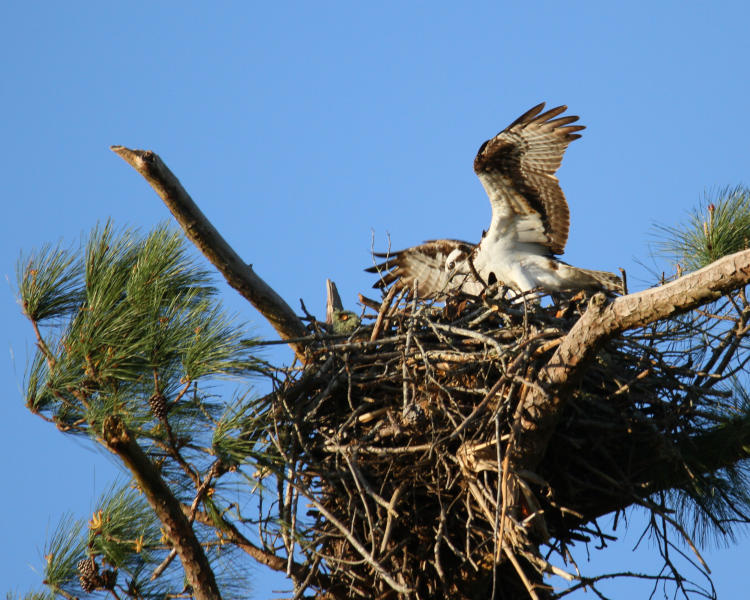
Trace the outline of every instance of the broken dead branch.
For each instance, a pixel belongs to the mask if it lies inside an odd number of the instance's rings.
[[[288,340],[297,357],[304,362],[305,358],[305,345],[295,339],[305,337],[309,333],[302,322],[287,303],[261,278],[255,273],[251,265],[246,263],[213,226],[183,187],[179,181],[158,155],[150,151],[129,149],[123,146],[112,146],[111,149],[143,176],[164,202],[189,238],[224,277],[228,283],[250,302],[269,322],[284,340]]]

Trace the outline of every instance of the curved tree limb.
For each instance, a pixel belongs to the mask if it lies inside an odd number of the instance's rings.
[[[218,526],[223,536],[259,563],[279,572],[285,573],[288,565],[287,559],[279,556],[254,544],[245,537],[233,523],[220,516]],[[344,586],[334,584],[329,575],[315,570],[310,584],[322,590],[326,590],[332,598],[345,597],[345,590],[340,589]],[[183,504],[182,509],[186,516],[194,515],[198,522],[211,527],[217,527],[216,517],[201,511],[193,511],[190,506]],[[306,566],[297,562],[292,562],[292,571],[297,578],[301,580],[305,579],[309,574]]]
[[[578,503],[575,509],[580,510],[582,518],[570,517],[571,521],[587,522],[617,510],[624,510],[633,504],[633,495],[646,498],[657,492],[686,486],[691,483],[697,474],[706,474],[735,465],[738,461],[750,458],[750,419],[743,415],[701,433],[686,437],[675,444],[674,453],[675,461],[663,460],[653,461],[654,453],[651,447],[635,447],[630,462],[637,467],[635,472],[630,473],[630,485],[621,489],[611,488],[600,492],[589,491],[584,503]]]
[[[543,457],[552,434],[572,388],[604,342],[627,330],[643,326],[658,320],[678,315],[709,302],[750,283],[750,249],[724,257],[701,269],[662,286],[618,298],[608,304],[603,294],[598,294],[592,298],[588,309],[566,336],[553,355],[539,373],[540,386],[529,388],[517,425],[516,443],[511,450],[511,466],[517,470],[533,470]]]
[[[109,147],[144,177],[165,203],[188,237],[219,271],[231,286],[250,302],[270,323],[283,339],[290,340],[307,336],[308,332],[293,310],[269,285],[254,272],[251,266],[245,263],[208,220],[175,176],[158,155],[150,151],[136,150],[117,145]],[[300,360],[305,361],[304,344],[298,341],[289,341],[290,345]]]
[[[181,560],[187,582],[192,586],[194,597],[198,600],[221,600],[221,595],[210,564],[187,517],[182,511],[181,505],[159,474],[158,470],[130,433],[120,418],[111,414],[104,421],[102,427],[102,438],[107,448],[118,456],[129,470],[165,529],[166,534]]]

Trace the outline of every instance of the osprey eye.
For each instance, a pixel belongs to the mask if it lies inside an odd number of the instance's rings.
[[[448,270],[453,270],[455,266],[455,261],[450,261],[447,265]]]

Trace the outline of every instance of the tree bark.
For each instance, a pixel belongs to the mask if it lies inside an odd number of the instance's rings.
[[[156,153],[149,151],[135,150],[120,146],[111,146],[111,150],[122,158],[144,177],[165,203],[188,237],[220,272],[231,286],[250,302],[271,324],[283,339],[287,340],[299,359],[305,361],[304,344],[296,339],[308,336],[307,329],[288,304],[262,279],[255,273],[250,265],[244,262],[213,226],[195,203],[176,177]]]
[[[193,587],[193,594],[196,600],[221,600],[221,595],[212,568],[194,531],[187,517],[183,512],[180,503],[174,496],[149,458],[132,436],[119,417],[113,415],[106,418],[102,426],[102,436],[106,447],[118,456],[129,470],[165,529],[168,538],[180,557],[187,581]]]
[[[544,456],[549,441],[572,388],[604,342],[627,330],[644,326],[658,320],[679,315],[750,283],[750,250],[745,250],[725,257],[701,269],[662,286],[620,297],[609,303],[603,294],[594,295],[588,309],[566,336],[556,351],[539,373],[539,386],[530,387],[516,423],[516,440],[511,452],[511,466],[516,470],[533,470]]]

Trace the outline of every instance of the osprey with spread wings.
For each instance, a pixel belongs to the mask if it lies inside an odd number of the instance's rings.
[[[474,169],[490,199],[492,210],[491,223],[478,245],[453,239],[431,240],[423,244],[392,253],[375,255],[387,260],[366,270],[379,273],[381,277],[374,287],[385,287],[391,284],[411,289],[416,281],[418,294],[423,297],[437,297],[460,291],[476,295],[497,282],[521,293],[540,289],[547,292],[590,290],[622,293],[622,280],[612,273],[574,267],[554,257],[563,253],[569,230],[569,208],[555,175],[569,142],[579,138],[583,125],[570,125],[579,119],[576,115],[556,118],[568,108],[561,106],[542,113],[545,104],[541,103],[524,114],[496,136],[482,144],[474,161]]]

